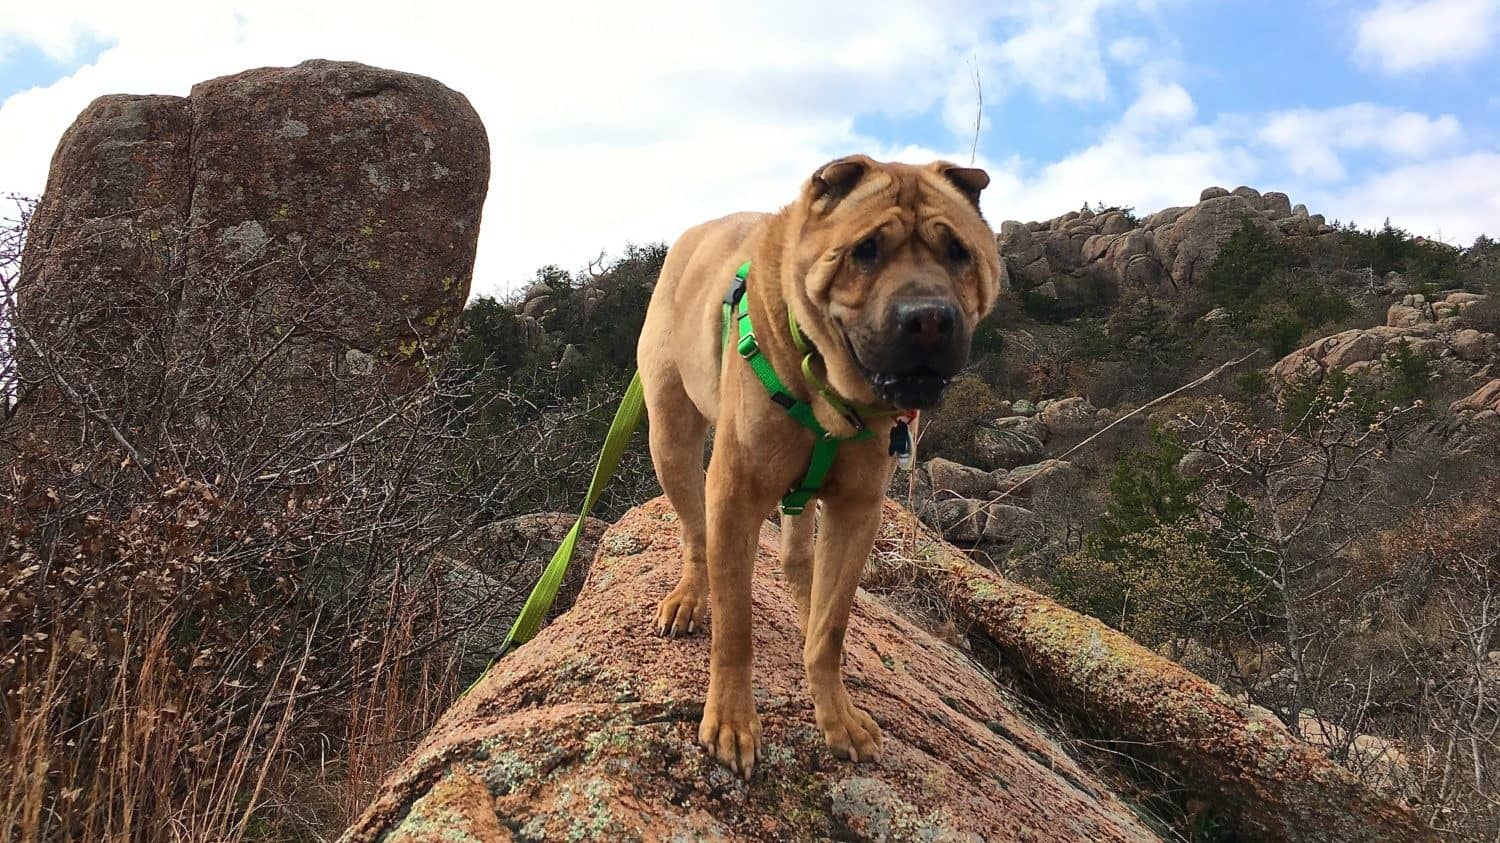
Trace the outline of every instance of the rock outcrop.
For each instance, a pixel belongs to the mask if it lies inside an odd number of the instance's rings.
[[[1194,206],[1166,208],[1138,220],[1124,209],[1079,210],[1042,222],[1003,221],[997,240],[1011,282],[1017,290],[1054,299],[1065,309],[1078,309],[1128,290],[1161,295],[1201,286],[1204,272],[1222,247],[1247,218],[1274,239],[1336,237],[1336,231],[1319,215],[1310,215],[1302,204],[1292,207],[1286,194],[1240,187],[1231,192],[1219,187],[1206,188]]]
[[[1500,378],[1492,378],[1470,393],[1449,404],[1449,411],[1457,425],[1451,432],[1451,443],[1453,447],[1483,454],[1494,454],[1500,446]]]
[[[662,499],[635,509],[605,534],[587,583],[572,610],[498,665],[441,720],[414,754],[393,774],[346,839],[353,841],[439,840],[463,831],[472,840],[802,840],[828,838],[857,841],[1148,840],[1156,838],[1111,787],[1065,753],[1055,734],[961,655],[868,596],[858,598],[848,633],[845,670],[856,698],[883,725],[883,759],[875,765],[850,765],[826,751],[805,690],[795,609],[778,580],[775,528],[767,524],[761,536],[755,586],[757,695],[765,736],[765,758],[748,784],[707,758],[694,741],[707,679],[707,638],[665,639],[648,634],[650,613],[677,576],[679,547],[674,514]]]
[[[1495,334],[1461,327],[1462,314],[1468,308],[1485,301],[1487,297],[1458,291],[1430,303],[1424,295],[1407,295],[1389,307],[1386,325],[1362,329],[1350,329],[1318,340],[1285,356],[1270,369],[1271,384],[1279,389],[1291,384],[1308,381],[1317,382],[1331,372],[1377,375],[1383,373],[1386,357],[1404,344],[1411,352],[1451,366],[1460,377],[1474,374],[1482,366],[1495,360],[1500,343]]]
[[[1030,712],[1062,704],[1061,715],[1091,724],[1105,739],[1182,775],[1183,786],[1248,838],[1347,840],[1431,840],[1411,811],[1386,801],[1292,735],[1266,712],[1246,705],[1117,633],[979,568],[917,526],[910,514],[889,503],[868,580],[902,579],[951,598],[956,613],[1000,646],[1004,661],[1046,695],[1030,696],[1033,685],[1002,686],[957,650],[907,622],[879,599],[860,594],[848,630],[845,668],[853,693],[884,728],[882,761],[856,766],[832,758],[813,725],[803,681],[796,613],[777,578],[775,527],[763,528],[755,579],[757,698],[766,737],[765,760],[748,784],[707,759],[694,740],[706,681],[707,639],[664,640],[645,633],[654,603],[675,579],[679,549],[674,513],[660,498],[634,510],[607,532],[587,583],[574,608],[497,666],[439,722],[416,752],[391,774],[373,802],[344,838],[349,841],[610,839],[615,840],[1155,840],[1157,836],[1107,780],[1065,752],[1061,736]]]
[[[1492,379],[1469,395],[1452,403],[1449,410],[1459,416],[1475,422],[1500,423],[1500,379]]]
[[[228,324],[227,313],[256,313],[273,325],[312,382],[345,368],[352,350],[364,366],[401,364],[426,344],[444,338],[467,296],[489,170],[487,138],[478,116],[463,96],[432,79],[352,63],[309,61],[295,67],[257,69],[196,84],[188,97],[110,95],[90,103],[61,139],[27,238],[18,293],[21,319],[42,346],[97,367],[101,382],[128,384],[138,378],[131,368],[143,344],[168,340],[209,356],[239,351],[250,341]]]
[[[1004,402],[1003,409],[1024,414],[1004,416],[974,430],[971,449],[979,466],[969,466],[937,456],[925,462],[919,475],[920,502],[915,506],[923,521],[951,541],[968,545],[980,543],[1010,543],[1036,529],[1040,520],[1026,507],[1033,498],[1049,499],[1076,481],[1077,471],[1070,462],[1046,458],[1047,444],[1060,440],[1077,441],[1110,423],[1114,414],[1096,409],[1085,397],[1043,400],[1034,406],[1028,401]]]

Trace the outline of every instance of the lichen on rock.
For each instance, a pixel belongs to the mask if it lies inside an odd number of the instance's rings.
[[[432,811],[416,812],[430,792],[452,778],[483,783],[470,789],[469,812],[497,817],[506,839],[563,840],[969,840],[1155,840],[1124,799],[1060,749],[1063,743],[966,657],[867,594],[857,599],[848,634],[846,669],[852,693],[882,725],[886,739],[881,762],[855,766],[832,756],[815,726],[804,680],[795,609],[779,580],[775,528],[767,524],[760,541],[753,597],[756,614],[756,694],[766,738],[764,759],[748,784],[708,758],[695,741],[707,678],[707,640],[702,636],[679,641],[650,635],[651,611],[676,578],[679,548],[668,504],[659,499],[632,510],[603,536],[600,553],[573,608],[500,663],[441,720],[411,759],[395,771],[346,839],[364,842],[428,829]]]

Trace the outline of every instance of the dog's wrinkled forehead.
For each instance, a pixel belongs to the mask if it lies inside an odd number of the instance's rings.
[[[868,201],[889,205],[899,205],[916,210],[923,203],[933,206],[948,203],[969,206],[977,217],[980,192],[990,183],[989,175],[982,169],[964,167],[941,161],[923,167],[912,165],[878,162],[862,154],[838,159],[822,166],[807,183],[810,208],[815,214],[829,214],[841,206],[848,208],[862,206]]]
[[[901,263],[903,253],[928,262],[929,274],[948,278],[968,312],[987,312],[998,292],[999,262],[994,236],[978,210],[980,193],[990,182],[985,170],[939,161],[924,165],[879,162],[861,154],[833,160],[819,168],[806,183],[802,199],[807,214],[802,231],[804,246],[803,258],[812,263],[806,276],[806,292],[814,301],[827,302],[835,287],[843,291],[840,297],[853,307],[887,282],[901,283],[911,266]],[[878,259],[853,268],[844,259],[862,243],[869,254],[872,238]],[[972,256],[973,260],[950,261],[944,255]]]

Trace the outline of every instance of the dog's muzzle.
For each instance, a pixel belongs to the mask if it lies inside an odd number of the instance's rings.
[[[935,297],[905,297],[894,301],[889,308],[877,341],[862,349],[851,340],[851,351],[873,389],[882,400],[899,409],[930,409],[940,401],[943,389],[968,361],[969,334],[960,311],[949,299]]]

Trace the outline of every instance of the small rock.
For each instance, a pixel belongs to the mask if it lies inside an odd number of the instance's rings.
[[[1048,431],[1037,417],[1029,416],[1014,415],[997,419],[993,425],[997,430],[1012,431],[1037,439],[1043,443],[1048,439]]]
[[[1199,321],[1211,325],[1216,325],[1228,321],[1230,317],[1229,311],[1223,307],[1215,307],[1199,318]]]
[[[999,478],[989,472],[940,457],[935,457],[925,463],[924,467],[933,492],[948,491],[966,498],[986,498],[998,487]]]
[[[373,373],[375,366],[375,360],[373,356],[359,349],[350,348],[344,354],[346,366],[351,375],[364,377]]]
[[[1052,434],[1072,435],[1092,431],[1095,425],[1095,409],[1085,397],[1071,397],[1045,403],[1040,408],[1039,420]]]
[[[999,430],[991,428],[981,428],[974,434],[973,449],[984,467],[993,470],[1031,463],[1039,459],[1043,453],[1043,444],[1039,438],[1014,430]]]
[[[1401,300],[1391,305],[1387,314],[1386,325],[1390,327],[1409,327],[1436,321],[1431,305],[1427,303],[1421,294],[1403,296]]]
[[[1198,450],[1190,450],[1179,459],[1176,468],[1179,473],[1188,477],[1198,477],[1204,475],[1218,461],[1216,457],[1204,451]]]
[[[1496,335],[1491,333],[1483,333],[1474,329],[1467,328],[1457,332],[1450,338],[1449,343],[1455,355],[1461,359],[1470,362],[1484,362],[1493,354],[1496,348]]]

